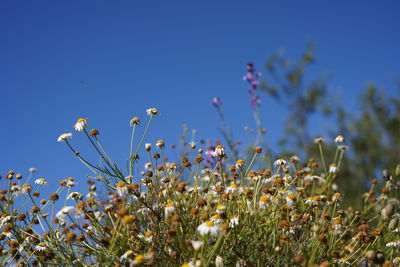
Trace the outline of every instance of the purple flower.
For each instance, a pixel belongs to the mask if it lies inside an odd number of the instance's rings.
[[[253,108],[255,108],[259,106],[261,102],[261,101],[260,97],[256,95],[256,90],[258,86],[260,83],[257,79],[262,75],[261,73],[256,71],[254,67],[254,63],[250,62],[246,65],[247,72],[245,76],[244,75],[243,80],[247,81],[250,85],[250,89],[249,87],[248,92],[250,94],[251,98],[251,104]]]
[[[254,108],[260,105],[261,101],[260,97],[256,95],[252,95],[251,100],[251,104]]]
[[[211,102],[212,105],[217,108],[221,106],[222,104],[222,102],[219,97],[214,97]]]

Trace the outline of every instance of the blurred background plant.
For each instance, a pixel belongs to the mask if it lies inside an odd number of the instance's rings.
[[[398,81],[393,85],[398,87],[396,95],[388,95],[386,90],[371,83],[362,90],[358,98],[358,111],[350,110],[335,96],[335,92],[329,85],[330,75],[322,74],[316,77],[309,77],[307,70],[317,61],[314,55],[315,43],[308,43],[304,52],[296,59],[287,58],[281,49],[267,59],[265,66],[267,72],[264,79],[260,85],[261,90],[269,97],[287,109],[286,121],[283,129],[284,134],[279,143],[280,154],[290,156],[294,154],[307,157],[319,155],[318,147],[312,142],[316,131],[333,140],[337,134],[343,135],[350,150],[347,155],[348,159],[339,171],[342,176],[348,178],[336,180],[342,192],[349,196],[346,201],[353,205],[359,205],[358,196],[364,191],[368,181],[375,177],[379,179],[383,178],[379,170],[393,166],[400,161],[400,89]],[[324,129],[309,122],[317,115],[332,122],[329,128]],[[325,149],[331,152],[337,147],[326,145]]]

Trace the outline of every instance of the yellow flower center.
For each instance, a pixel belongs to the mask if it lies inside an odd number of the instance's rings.
[[[207,221],[205,224],[207,225],[205,226],[212,227],[214,226],[214,223],[210,221]]]
[[[230,187],[233,188],[237,188],[237,185],[235,184],[231,184]]]
[[[125,187],[126,184],[125,183],[121,181],[122,182],[118,182],[116,186],[120,188]]]
[[[138,255],[133,259],[137,262],[142,262],[144,260],[144,256],[142,255]]]
[[[260,199],[261,202],[267,202],[269,200],[267,196],[261,196]]]

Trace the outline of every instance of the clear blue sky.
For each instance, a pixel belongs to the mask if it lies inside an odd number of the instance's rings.
[[[254,61],[261,72],[266,58],[282,46],[293,57],[304,50],[305,41],[313,40],[317,43],[316,56],[318,61],[311,75],[327,71],[335,76],[330,83],[351,107],[355,107],[356,95],[368,81],[375,81],[378,85],[386,87],[389,94],[394,87],[393,78],[399,77],[400,63],[400,1],[118,1],[31,1],[5,0],[0,2],[0,94],[1,104],[0,172],[4,173],[11,169],[24,173],[33,166],[39,169],[38,175],[54,182],[72,175],[79,182],[87,172],[64,145],[55,141],[60,133],[73,131],[72,126],[78,117],[88,117],[90,128],[99,128],[106,149],[123,165],[128,153],[130,132],[129,121],[133,116],[146,117],[145,109],[155,106],[162,112],[153,125],[147,141],[154,143],[158,139],[164,139],[167,143],[177,142],[183,122],[196,129],[200,138],[218,138],[218,121],[210,104],[211,97],[220,96],[223,101],[227,119],[239,138],[244,125],[253,125],[246,85],[242,80],[247,62]],[[285,112],[263,96],[264,118],[272,144],[279,138],[283,122],[280,113]],[[73,143],[84,151],[88,145],[82,134],[74,133]],[[321,120],[320,127],[326,126]]]

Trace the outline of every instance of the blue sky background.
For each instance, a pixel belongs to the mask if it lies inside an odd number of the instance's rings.
[[[43,177],[54,182],[69,176],[75,177],[79,184],[88,171],[71,154],[65,145],[55,142],[60,133],[73,131],[72,127],[78,117],[89,117],[89,128],[99,128],[104,145],[115,160],[123,164],[128,156],[130,132],[129,121],[134,115],[146,120],[146,108],[155,106],[162,112],[152,126],[147,141],[153,143],[158,139],[164,139],[168,144],[177,143],[184,122],[197,130],[199,138],[220,138],[217,130],[218,120],[214,109],[209,104],[212,97],[220,96],[224,103],[223,108],[237,138],[244,138],[243,127],[254,124],[249,106],[248,87],[242,80],[247,62],[254,61],[258,70],[265,73],[263,66],[267,57],[280,48],[284,48],[289,56],[296,56],[304,51],[306,40],[316,41],[316,64],[308,75],[315,76],[321,73],[333,73],[330,85],[350,109],[357,110],[357,95],[369,81],[374,81],[391,95],[395,89],[394,78],[399,77],[400,53],[400,1],[94,1],[0,1],[0,94],[1,104],[0,172],[5,174],[10,168],[27,175],[28,168],[34,166],[39,170],[36,177]],[[263,117],[272,146],[280,137],[285,110],[262,95]],[[73,144],[85,153],[89,145],[83,135],[74,132]],[[322,131],[330,123],[317,119],[315,128]]]

